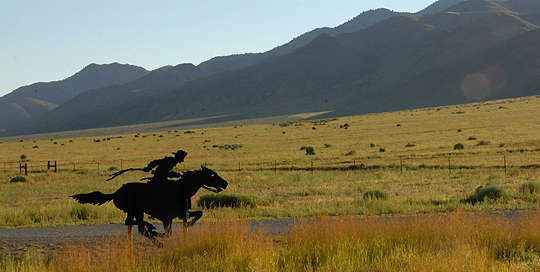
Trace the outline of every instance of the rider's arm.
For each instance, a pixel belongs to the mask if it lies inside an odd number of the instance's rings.
[[[152,161],[145,167],[143,169],[144,172],[148,172],[152,170],[154,168],[159,164],[159,160],[156,160]]]

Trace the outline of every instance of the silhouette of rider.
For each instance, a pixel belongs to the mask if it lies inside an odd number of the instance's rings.
[[[164,158],[152,161],[148,165],[142,169],[144,172],[148,172],[152,171],[153,176],[149,178],[143,178],[148,180],[148,183],[154,183],[158,182],[161,183],[169,181],[169,178],[176,178],[181,177],[180,173],[173,171],[173,168],[178,164],[182,163],[187,155],[187,151],[179,150],[177,152],[173,152],[174,157],[165,156]],[[191,199],[187,198],[186,199],[187,210],[191,209]],[[153,235],[158,235],[154,230],[156,228],[150,228],[149,231],[152,231]],[[155,219],[151,215],[149,219]]]
[[[176,178],[181,177],[181,174],[172,170],[177,164],[182,163],[187,155],[186,151],[180,150],[176,151],[178,152],[172,153],[176,156],[172,157],[167,156],[161,159],[155,160],[150,162],[146,167],[142,169],[145,172],[149,172],[153,169],[152,173],[154,177],[148,178],[150,182],[164,182],[169,180],[169,178]]]

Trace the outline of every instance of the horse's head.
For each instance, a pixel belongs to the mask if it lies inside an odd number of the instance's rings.
[[[200,172],[204,180],[203,184],[203,188],[213,192],[220,192],[224,190],[228,185],[228,182],[222,178],[214,171],[204,166],[201,166],[202,170]]]

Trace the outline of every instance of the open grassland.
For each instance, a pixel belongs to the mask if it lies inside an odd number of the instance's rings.
[[[536,209],[540,198],[539,178],[540,152],[540,97],[529,97],[518,99],[321,120],[187,130],[173,130],[147,133],[8,142],[0,143],[1,162],[0,167],[0,227],[114,223],[123,223],[125,216],[110,203],[100,207],[76,204],[68,195],[97,190],[112,192],[127,182],[137,181],[146,176],[141,172],[128,172],[111,181],[105,181],[110,173],[122,169],[143,167],[150,161],[184,148],[189,154],[178,170],[193,170],[204,164],[217,172],[231,184],[224,193],[244,197],[243,206],[234,208],[225,207],[206,210],[202,220],[212,221],[230,218],[266,218],[332,215],[407,214],[464,210]],[[29,170],[26,182],[10,183],[19,173],[19,162],[27,163]],[[58,172],[47,171],[47,161],[57,161]],[[465,149],[453,149],[460,142]],[[310,146],[315,155],[306,155]],[[194,201],[207,192],[200,191]],[[482,194],[480,186],[490,189]]]
[[[249,225],[239,221],[208,223],[190,230],[186,236],[179,232],[165,242],[164,249],[136,243],[133,249],[122,237],[115,237],[92,246],[82,244],[49,254],[29,254],[21,259],[6,257],[0,258],[0,268],[4,271],[537,271],[540,267],[540,233],[538,229],[540,213],[531,211],[522,213],[513,218],[498,215],[482,213],[473,214],[467,213],[436,214],[404,217],[382,217],[374,216],[361,219],[354,217],[323,217],[316,219],[302,219],[295,222],[289,233],[278,236],[270,235],[263,230],[251,231]]]

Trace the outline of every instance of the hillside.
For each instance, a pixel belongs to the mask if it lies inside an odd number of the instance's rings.
[[[140,67],[129,65],[123,65],[116,63],[104,65],[91,64],[69,78],[60,81],[44,83],[37,83],[21,87],[6,95],[0,98],[0,131],[9,129],[30,118],[42,115],[74,97],[88,90],[99,88],[111,85],[119,85],[127,83],[146,75],[148,71]]]
[[[303,47],[317,38],[320,34],[336,35],[346,33],[351,33],[359,31],[379,22],[398,15],[406,15],[407,13],[392,11],[385,8],[377,9],[363,12],[354,18],[336,27],[322,27],[307,32],[293,39],[287,43],[276,47],[264,53],[251,53],[236,55],[215,57],[198,65],[198,67],[210,74],[243,68],[268,59],[274,57],[288,54],[299,48]],[[439,0],[417,14],[427,14],[436,13],[465,0]]]
[[[435,14],[394,16],[356,32],[336,35],[322,34],[308,44],[288,54],[271,58],[241,69],[209,75],[199,67],[183,65],[177,69],[188,69],[193,75],[183,78],[172,69],[158,71],[129,84],[89,91],[67,102],[45,115],[20,128],[16,133],[25,134],[148,123],[169,120],[179,120],[218,116],[224,121],[312,112],[328,111],[327,116],[340,116],[446,105],[538,94],[539,81],[537,65],[534,61],[540,58],[537,47],[538,26],[525,19],[538,17],[533,4],[530,13],[520,13],[509,9],[513,5],[523,8],[527,0],[514,0],[503,5],[499,2],[480,0],[470,0]]]

